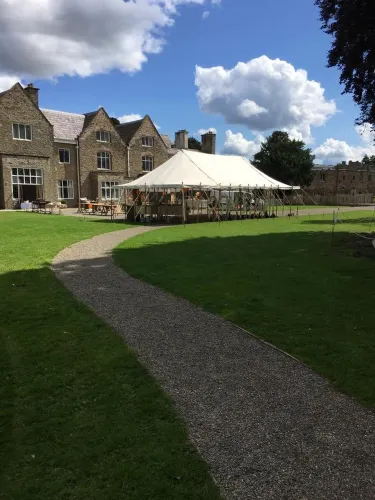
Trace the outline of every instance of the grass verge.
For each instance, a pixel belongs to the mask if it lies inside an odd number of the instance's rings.
[[[116,229],[123,229],[124,225],[48,215],[17,213],[0,213],[0,297],[0,377],[0,498],[5,500],[94,500],[219,499],[218,491],[212,483],[206,466],[189,442],[184,425],[177,416],[173,405],[117,334],[74,298],[58,281],[47,266],[59,250],[77,241]]]
[[[337,244],[348,237],[348,232],[367,232],[373,220],[372,211],[346,214],[345,223],[337,225],[332,246],[332,216],[295,217],[291,219],[255,220],[199,224],[170,228],[144,234],[123,243],[114,252],[115,261],[127,272],[184,298],[241,326],[295,356],[329,379],[340,389],[369,405],[375,405],[375,354],[373,288],[375,273],[374,259],[354,258],[352,249]]]

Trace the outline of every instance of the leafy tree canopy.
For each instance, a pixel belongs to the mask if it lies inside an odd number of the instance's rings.
[[[375,155],[370,156],[370,157],[367,155],[366,154],[362,160],[362,163],[365,165],[375,165]]]
[[[374,0],[315,0],[315,4],[320,8],[320,19],[322,23],[322,29],[334,38],[328,54],[328,67],[336,67],[341,71],[340,83],[344,85],[344,93],[351,93],[354,100],[360,107],[360,115],[357,120],[357,124],[369,123],[375,128],[375,15]]]
[[[287,132],[275,131],[261,145],[261,150],[254,155],[253,164],[264,173],[284,183],[295,186],[300,185],[306,186],[310,184],[313,177],[312,170],[314,163],[314,157],[311,153],[310,149],[305,147],[305,142],[290,139]]]
[[[188,145],[189,149],[193,149],[196,150],[201,151],[202,147],[202,145],[200,141],[199,141],[194,137],[189,137],[188,140]]]

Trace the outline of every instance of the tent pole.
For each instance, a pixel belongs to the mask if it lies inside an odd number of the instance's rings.
[[[184,186],[182,182],[182,216],[184,227],[185,227],[186,220],[185,205]]]
[[[276,218],[278,215],[278,210],[277,195],[277,191],[275,191],[275,198],[276,214]]]
[[[226,219],[229,220],[230,218],[230,205],[231,201],[230,197],[231,187],[230,185],[229,188],[227,198],[226,216]]]
[[[221,189],[219,189],[219,198],[218,207],[218,211],[219,225],[221,222]]]

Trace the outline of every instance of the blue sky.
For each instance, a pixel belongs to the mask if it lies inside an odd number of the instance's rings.
[[[128,24],[130,2],[107,0],[108,11],[96,0],[24,0],[22,13],[14,14],[14,6],[7,20],[0,20],[0,30],[5,35],[14,31],[15,24],[22,15],[30,33],[30,40],[22,32],[24,45],[30,43],[27,60],[22,52],[14,51],[9,55],[0,50],[0,85],[19,77],[26,84],[31,78],[40,89],[40,106],[74,112],[88,112],[103,105],[110,115],[121,117],[132,114],[148,114],[160,127],[160,132],[173,136],[176,130],[186,127],[192,135],[201,129],[216,128],[218,150],[250,156],[258,149],[261,141],[274,128],[284,128],[296,137],[302,137],[324,162],[357,159],[373,149],[368,129],[362,137],[353,124],[358,112],[350,95],[341,96],[338,70],[326,68],[326,56],[331,39],[319,29],[318,11],[311,0],[170,0],[170,9],[165,10],[160,0],[136,0]],[[156,39],[165,38],[161,50],[154,40],[150,55],[133,41],[146,36],[148,28],[152,23],[160,25]],[[43,19],[43,31],[50,30],[54,38],[41,38],[37,46],[32,31],[40,33],[41,19],[49,8],[51,13]],[[196,83],[196,66],[207,69]],[[280,75],[275,77],[277,69],[276,59],[282,60]],[[9,8],[8,0],[0,0],[1,8]],[[305,78],[297,73],[300,68],[308,72]],[[248,67],[237,68],[238,63],[251,63]],[[66,52],[74,51],[74,58],[66,58]],[[224,67],[220,75],[211,68]],[[159,11],[153,11],[152,3],[160,5]],[[39,15],[34,14],[36,3],[41,10]],[[28,15],[28,8],[33,9],[34,19]],[[309,85],[310,80],[318,82],[318,87]],[[84,74],[88,76],[67,76],[63,74]],[[205,94],[204,98],[196,96],[199,90]],[[123,46],[131,48],[121,49],[120,42],[126,38]],[[60,18],[65,16],[67,20],[65,27]],[[140,61],[146,55],[147,61]]]

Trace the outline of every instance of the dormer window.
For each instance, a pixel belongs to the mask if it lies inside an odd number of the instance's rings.
[[[32,139],[31,125],[18,124],[13,124],[13,139],[20,140],[31,141]]]
[[[96,139],[98,142],[102,142],[109,143],[111,139],[110,133],[108,131],[98,130],[100,131],[96,131]]]
[[[149,147],[153,147],[154,145],[154,138],[149,136],[143,136],[142,139],[142,146]]]

